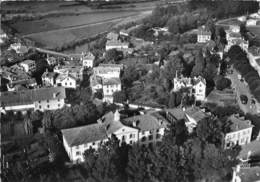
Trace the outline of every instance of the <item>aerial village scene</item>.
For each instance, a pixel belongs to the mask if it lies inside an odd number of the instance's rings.
[[[0,109],[1,113],[1,181],[6,182],[260,182],[260,0],[224,0],[137,0],[27,1],[3,1],[1,3],[1,27],[0,31],[1,61]]]

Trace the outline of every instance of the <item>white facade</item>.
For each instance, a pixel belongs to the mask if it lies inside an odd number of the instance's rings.
[[[104,85],[103,86],[103,94],[106,95],[111,95],[112,96],[115,92],[120,91],[121,91],[121,83],[117,83],[119,84]]]
[[[38,110],[42,111],[47,110],[52,110],[61,109],[65,104],[65,100],[63,99],[56,99],[54,98],[50,100],[46,100],[36,101],[34,103],[34,110]]]
[[[125,43],[119,43],[121,42],[117,43],[107,43],[106,46],[106,51],[113,49],[121,50],[126,49],[130,48],[129,47],[129,45]]]
[[[180,77],[180,78],[176,76],[173,81],[174,85],[173,91],[177,91],[181,89],[182,88],[190,88],[192,90],[192,94],[194,95],[196,100],[200,101],[204,101],[206,97],[206,83],[205,79],[199,76],[199,77],[190,78],[184,77]]]
[[[76,79],[68,75],[63,75],[65,76],[59,77],[56,79],[56,83],[58,86],[62,86],[66,88],[71,88],[76,89],[77,87],[77,83]]]
[[[197,37],[197,42],[200,43],[205,43],[211,40],[211,35],[209,34],[198,34]]]
[[[94,70],[94,74],[97,76],[99,76],[103,78],[119,78],[120,76],[121,68],[119,67],[96,67],[92,70]]]
[[[25,72],[35,72],[36,70],[36,66],[35,61],[29,60],[27,60],[25,61],[21,63],[20,62],[20,66],[22,66]]]
[[[195,91],[194,95],[196,100],[200,101],[204,101],[206,97],[206,87],[205,83],[204,83],[201,81],[200,81],[195,85],[194,84],[193,88]]]
[[[238,144],[239,145],[244,145],[251,142],[252,131],[253,125],[252,127],[236,131],[232,132],[226,134],[224,140],[224,148],[229,148],[234,145]]]
[[[95,57],[92,53],[88,52],[87,54],[82,53],[82,58],[81,59],[83,68],[84,67],[92,68],[94,64],[94,61]]]
[[[142,145],[146,145],[153,144],[157,142],[162,140],[163,137],[165,132],[165,128],[160,128],[156,130],[147,131],[143,131],[139,130],[138,137],[139,143]]]
[[[109,134],[106,139],[100,140],[92,141],[88,143],[83,144],[76,146],[74,146],[70,147],[67,142],[64,136],[63,137],[63,141],[64,147],[71,161],[76,162],[83,162],[84,160],[84,155],[83,155],[86,150],[92,148],[97,150],[100,145],[100,144],[105,142],[109,140],[107,139],[112,136]],[[130,127],[124,126],[122,127],[113,133],[120,141],[120,142],[124,142],[128,144],[132,144],[137,142],[138,140],[138,130]]]

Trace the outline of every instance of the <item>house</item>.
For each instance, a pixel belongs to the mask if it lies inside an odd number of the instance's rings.
[[[249,42],[241,38],[236,38],[238,39],[232,39],[228,41],[227,45],[226,45],[224,50],[227,52],[233,45],[237,45],[240,46],[243,50],[247,51],[249,46]]]
[[[198,29],[197,38],[197,42],[200,43],[205,43],[211,40],[211,32],[204,27],[206,26],[202,26],[202,27]]]
[[[122,42],[119,40],[108,40],[106,43],[106,51],[113,49],[119,50],[121,51],[125,49],[128,49],[129,47],[129,43],[127,42]]]
[[[42,88],[30,90],[9,92],[2,92],[0,96],[1,105],[0,110],[1,108],[1,112],[6,111],[17,111],[34,110],[38,110],[42,111],[47,110],[54,110],[62,108],[65,104],[66,95],[64,87],[50,87],[48,88]]]
[[[121,64],[99,64],[99,66],[93,68],[94,74],[95,75],[99,76],[103,78],[119,78],[120,76],[121,70],[123,69],[123,65]]]
[[[28,52],[28,48],[25,46],[24,46],[20,43],[14,43],[10,45],[9,50],[15,50],[16,53],[20,55],[22,55]]]
[[[112,78],[106,79],[108,78],[103,78],[102,81],[103,93],[103,97],[104,95],[103,101],[111,103],[113,103],[113,94],[118,91],[121,91],[121,80],[118,78]]]
[[[8,36],[2,29],[1,27],[0,29],[0,44],[4,43],[6,41],[4,40],[8,38]]]
[[[95,56],[90,52],[86,53],[82,53],[81,62],[82,60],[82,66],[85,67],[92,68],[94,64]]]
[[[91,148],[96,149],[104,142],[108,141],[109,138],[114,134],[120,141],[125,143],[130,144],[137,142],[138,130],[134,128],[125,125],[121,123],[120,119],[120,115],[117,110],[115,113],[111,112],[108,113],[98,120],[98,123],[88,125],[80,127],[73,128],[67,129],[62,130],[63,142],[64,147],[71,161],[76,163],[84,161],[84,151]]]
[[[209,113],[204,112],[203,110],[197,107],[190,107],[188,108],[181,108],[167,109],[166,112],[166,118],[172,123],[174,123],[178,121],[179,120],[185,120],[185,124],[189,132],[191,133],[195,127],[196,127],[198,122],[205,118],[210,117],[211,114]]]
[[[45,86],[54,86],[56,82],[55,82],[58,75],[58,74],[54,72],[49,72],[47,69],[46,72],[43,73],[42,78],[42,84]]]
[[[62,86],[66,88],[71,88],[76,89],[78,85],[77,78],[76,78],[68,72],[65,74],[59,74],[56,79],[56,85],[58,86]]]
[[[138,143],[142,145],[145,145],[154,144],[157,142],[161,141],[165,133],[165,131],[168,126],[169,122],[157,112],[151,112],[153,113],[141,114],[143,115],[138,115],[124,119],[122,123],[128,126],[138,129]]]
[[[83,79],[83,74],[84,68],[82,66],[72,65],[58,65],[56,66],[55,66],[53,71],[59,74],[68,74],[68,73],[79,81],[82,81]]]
[[[246,22],[246,26],[256,26],[258,21],[260,20],[254,19],[248,19]]]
[[[119,35],[128,37],[129,35],[129,31],[128,31],[124,29],[122,29],[121,31],[120,29]]]
[[[245,118],[244,117],[240,117],[237,115],[234,114],[230,116],[227,121],[231,123],[230,129],[231,128],[230,132],[226,133],[225,135],[223,144],[225,149],[237,144],[240,145],[244,145],[251,142],[252,131],[253,125],[252,125],[250,120],[245,120]]]
[[[200,101],[204,101],[206,97],[206,80],[202,77],[200,76],[192,78],[185,77],[181,76],[179,77],[178,78],[177,73],[173,81],[174,85],[173,92],[177,91],[183,88],[189,88],[191,92],[195,97],[196,100]]]
[[[46,60],[49,66],[52,66],[57,64],[57,59],[55,57],[47,55],[47,59]]]
[[[31,60],[26,60],[22,62],[21,61],[20,66],[23,67],[24,71],[28,73],[28,72],[31,73],[35,72],[36,70],[36,65],[35,61]]]
[[[119,35],[117,33],[113,32],[109,32],[106,37],[108,41],[109,40],[118,40],[119,39]]]

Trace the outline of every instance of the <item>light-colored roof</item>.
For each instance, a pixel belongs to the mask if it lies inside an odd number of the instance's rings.
[[[103,125],[96,123],[94,124],[92,124],[80,127],[73,128],[61,130],[61,131],[67,142],[70,147],[88,143],[97,141],[102,140],[107,138],[107,136],[105,128]]]
[[[83,59],[87,59],[94,60],[95,58],[95,56],[90,52],[86,52],[88,53],[83,53]]]
[[[121,84],[121,82],[120,78],[103,78],[102,82],[103,80],[103,85],[117,85]]]
[[[76,78],[72,75],[68,73],[69,74],[64,73],[66,74],[59,74],[56,79],[56,80],[63,81],[65,79],[70,78],[74,80],[77,80],[77,78]]]
[[[17,91],[11,92],[2,92],[0,96],[0,101],[2,106],[11,106],[29,104],[33,104],[33,102],[37,101],[46,100],[50,100],[54,99],[54,93],[55,95],[55,99],[62,99],[66,98],[65,88],[63,87],[52,87],[48,88],[45,88],[35,89],[23,91],[15,92]]]
[[[193,84],[195,85],[201,82],[205,85],[206,85],[206,81],[203,77],[199,76],[198,77],[194,77],[192,80]]]
[[[230,122],[232,123],[230,127],[231,131],[232,132],[242,130],[244,129],[253,127],[253,125],[252,125],[250,120],[246,120],[242,117],[237,116],[237,115],[234,114],[232,115],[228,118],[228,121],[232,121]]]
[[[207,117],[209,117],[209,114],[206,113],[201,110],[200,108],[196,107],[190,107],[188,108],[184,111],[186,115],[187,115],[192,118],[196,121],[198,122],[199,121]]]
[[[205,28],[201,27],[198,29],[198,35],[204,35],[211,36],[211,32]]]
[[[22,64],[34,64],[36,62],[33,60],[26,60],[22,62],[20,63]]]
[[[118,130],[125,126],[119,121],[115,121],[114,118],[114,114],[115,113],[111,112],[106,113],[103,117],[99,119],[98,123],[93,124],[75,128],[65,129],[61,131],[67,142],[70,147],[72,146],[76,146],[105,139],[111,134],[115,133]]]
[[[169,123],[163,118],[159,118],[152,114],[145,114],[143,115],[139,115],[127,118],[122,121],[124,124],[129,126],[133,127],[133,123],[135,122],[136,124],[136,128],[140,129],[142,131],[149,131],[158,129],[162,128],[166,128]]]
[[[122,69],[123,68],[123,64],[98,64],[100,65],[96,68],[103,68],[101,67],[106,68],[118,68]]]

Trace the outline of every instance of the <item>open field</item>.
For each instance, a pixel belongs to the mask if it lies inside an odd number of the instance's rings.
[[[83,28],[79,28],[71,30],[63,30],[52,32],[44,32],[27,37],[29,38],[37,43],[40,47],[44,47],[48,49],[53,49],[64,46],[77,41],[91,37],[108,30],[112,27],[114,23],[110,22],[106,22],[108,23],[97,24],[99,25],[90,26]]]
[[[76,16],[77,15],[71,16],[53,17],[41,19],[41,20],[28,21],[18,22],[12,25],[11,26],[19,32],[22,36],[29,34],[48,31],[52,30],[65,28],[70,27],[85,25],[112,20],[118,18],[132,16],[136,14],[136,12],[122,11],[117,12],[96,13],[87,14],[84,14]]]

